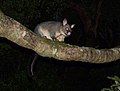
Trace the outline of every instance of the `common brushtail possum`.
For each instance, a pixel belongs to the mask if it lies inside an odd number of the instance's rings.
[[[55,40],[60,41],[64,41],[65,37],[69,36],[71,34],[72,30],[72,28],[76,25],[74,24],[70,25],[67,23],[67,19],[64,19],[62,23],[61,22],[53,21],[49,21],[38,24],[35,28],[34,32],[39,35],[43,37],[47,37],[46,38],[54,41]],[[35,54],[34,58],[31,64],[31,73],[33,77],[33,70],[34,64],[38,56],[39,55]]]

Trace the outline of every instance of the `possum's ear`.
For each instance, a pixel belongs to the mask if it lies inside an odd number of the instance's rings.
[[[72,28],[76,25],[74,24],[72,24],[71,27]]]
[[[63,21],[63,25],[64,27],[67,23],[67,21],[66,17]]]

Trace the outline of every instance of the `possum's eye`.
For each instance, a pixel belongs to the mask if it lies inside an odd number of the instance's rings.
[[[65,28],[68,32],[69,28],[68,27]]]

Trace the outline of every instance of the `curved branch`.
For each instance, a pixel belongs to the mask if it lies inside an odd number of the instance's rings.
[[[13,19],[5,15],[0,11],[0,37],[4,37],[10,40],[23,47],[31,49],[38,53],[40,55],[46,57],[52,57],[59,60],[70,61],[72,60],[77,61],[87,62],[94,63],[104,63],[114,61],[118,59],[120,59],[120,48],[104,49],[101,50],[87,47],[80,47],[63,43],[64,42],[52,41],[42,37],[38,36],[21,24]]]

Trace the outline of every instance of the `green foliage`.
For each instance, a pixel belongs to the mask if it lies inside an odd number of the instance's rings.
[[[55,64],[43,63],[38,63],[36,67],[40,67],[35,69],[35,74],[32,82],[28,80],[26,71],[30,65],[28,65],[29,62],[32,58],[30,54],[23,51],[19,51],[19,50],[13,48],[7,44],[3,43],[0,43],[0,91],[70,91],[76,91],[83,90],[80,88],[85,88],[86,90],[86,87],[90,90],[89,88],[99,88],[100,86],[101,85],[98,86],[95,84],[98,82],[102,83],[104,81],[100,82],[103,76],[103,72],[105,76],[105,74],[114,72],[113,67],[112,65],[111,68],[107,66],[107,68],[110,68],[110,70],[106,70],[105,71],[106,67],[102,67],[104,71],[102,71],[99,69],[94,68],[94,70],[91,66],[90,68],[85,66],[86,64],[83,66],[68,68],[70,67],[64,67],[66,68],[61,70],[63,71],[59,73],[59,71]],[[68,14],[68,16],[73,16],[71,17],[75,22],[77,28],[79,26],[84,27],[78,22],[80,18],[76,17],[78,12],[72,11],[65,8],[69,8],[69,4],[66,3],[67,0],[1,0],[0,5],[0,9],[7,15],[13,18],[19,22],[26,26],[30,29],[33,30],[36,25],[37,24],[46,20],[57,20],[58,17],[61,17],[64,12],[64,8],[66,10],[65,14]],[[120,7],[115,4],[114,3],[114,7],[117,6],[113,11],[112,7],[113,9],[113,3],[109,4],[109,0],[101,6],[103,7],[104,6],[102,14],[103,18],[101,22],[102,25],[98,28],[100,28],[99,34],[96,36],[100,37],[102,42],[98,41],[99,43],[112,46],[110,44],[116,44],[111,41],[112,38],[117,37],[117,38],[113,40],[119,43],[120,35],[119,31],[119,27],[113,27],[113,29],[116,34],[116,36],[111,35],[113,33],[109,28],[104,28],[102,27],[108,23],[105,22],[111,23],[111,25],[109,24],[107,25],[113,26],[114,22],[114,20],[112,23],[113,17],[119,16],[119,8]],[[119,78],[115,77],[110,77],[108,78],[118,82],[116,85],[116,83],[110,86],[110,88],[105,88],[101,91],[114,91],[118,90],[119,82]],[[83,33],[79,33],[80,29],[79,28],[77,33],[75,30],[75,36],[74,36],[73,40],[74,42],[77,38],[78,39],[76,35],[80,36]],[[90,5],[92,0],[86,0],[82,3],[88,6]],[[82,40],[86,36],[82,35],[84,36],[80,37]],[[116,33],[114,28],[117,28]],[[105,11],[105,7],[107,7],[106,9]],[[101,78],[99,78],[100,76],[101,74]],[[96,85],[96,86],[96,87],[92,85]],[[114,11],[117,10],[118,12]],[[117,1],[114,2],[117,3]],[[42,60],[45,61],[45,59]],[[101,71],[101,73],[98,72]],[[75,16],[73,15],[76,14]],[[75,18],[76,20],[73,19]],[[46,59],[49,60],[51,59]],[[119,71],[119,66],[118,69]],[[93,79],[96,78],[98,79]]]
[[[120,89],[120,78],[117,76],[113,76],[115,77],[108,77],[108,79],[110,79],[116,82],[109,87],[111,88],[104,88],[100,91],[119,91]]]

